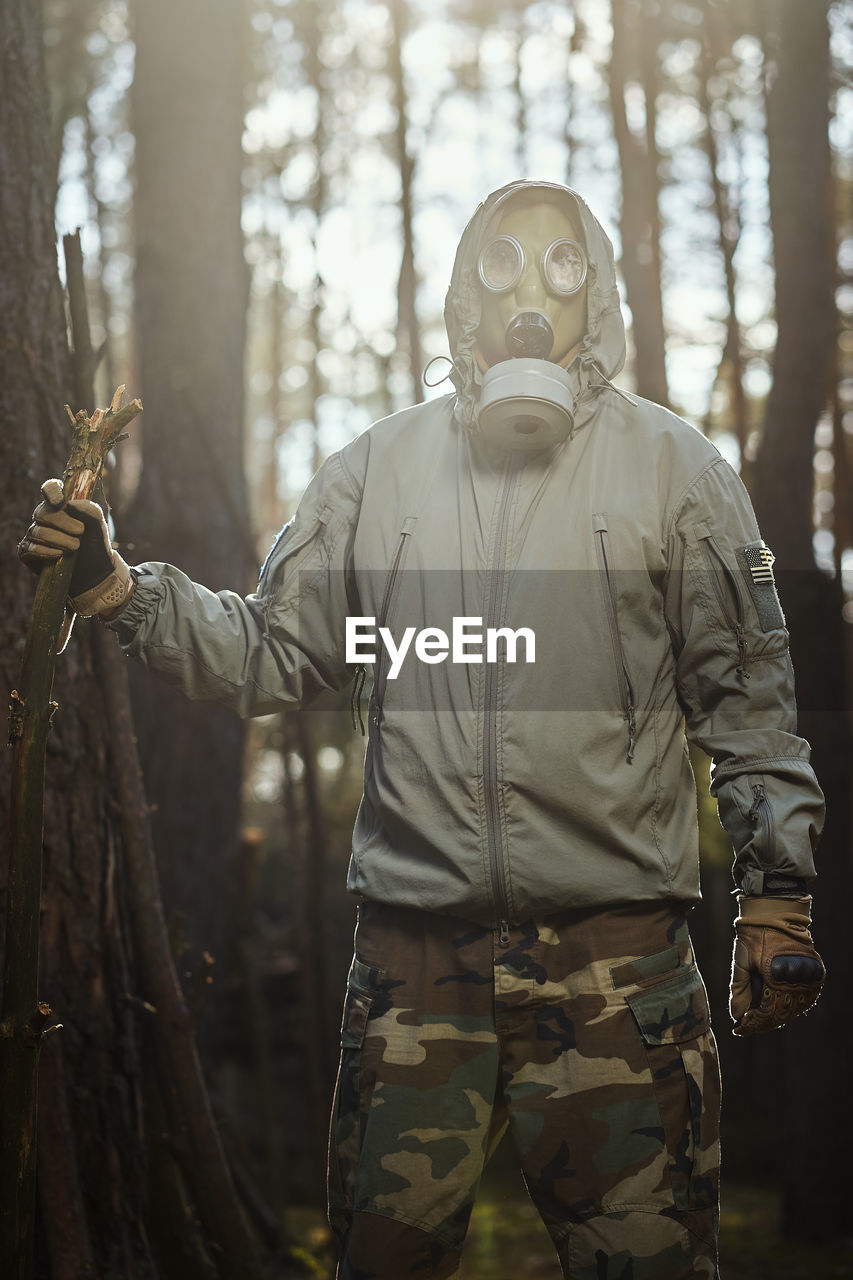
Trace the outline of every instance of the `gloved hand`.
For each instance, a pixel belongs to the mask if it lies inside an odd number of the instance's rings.
[[[37,572],[46,564],[55,561],[65,552],[77,552],[69,589],[69,597],[74,610],[84,616],[100,616],[108,621],[122,612],[134,589],[134,582],[127,564],[111,545],[109,533],[102,509],[96,502],[80,499],[65,503],[62,482],[57,479],[48,479],[40,489],[45,500],[33,511],[33,522],[18,546],[18,554],[22,561]]]
[[[734,1035],[751,1035],[780,1027],[796,1015],[809,1009],[818,999],[825,977],[825,967],[814,947],[809,929],[811,897],[793,899],[743,895],[739,897],[740,913],[735,923],[736,936],[733,955],[730,1004]]]

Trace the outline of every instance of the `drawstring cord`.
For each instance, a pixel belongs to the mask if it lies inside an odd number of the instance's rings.
[[[634,407],[638,407],[639,401],[632,396],[627,392],[614,384],[601,368],[593,356],[584,356],[581,357],[582,363],[586,364],[596,374],[599,381],[596,385],[602,386],[606,386]]]
[[[421,375],[423,384],[428,388],[432,389],[440,385],[451,378],[455,367],[455,362],[448,357],[443,355],[437,355],[430,360],[425,367]],[[449,367],[442,377],[429,380],[428,376],[430,369],[439,361],[446,361]]]

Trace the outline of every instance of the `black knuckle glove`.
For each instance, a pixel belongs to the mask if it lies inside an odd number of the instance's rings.
[[[811,898],[791,899],[742,896],[740,900],[740,914],[735,923],[736,935],[733,956],[730,1003],[734,1035],[751,1035],[781,1027],[793,1017],[810,1009],[818,999],[825,977],[825,967],[813,944],[809,928]]]

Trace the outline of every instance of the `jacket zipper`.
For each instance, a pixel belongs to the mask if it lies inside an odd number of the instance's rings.
[[[634,692],[618,622],[617,597],[610,567],[609,542],[607,525],[602,516],[595,516],[596,547],[605,587],[605,602],[619,689],[622,712],[627,726],[628,742],[626,762],[632,765],[636,744],[636,718]]]
[[[381,605],[378,627],[386,627],[393,602],[394,591],[403,559],[407,541],[411,534],[414,522],[407,518],[400,533],[399,540],[386,584]],[[381,717],[381,696],[384,646],[380,645],[374,669],[374,698],[373,723],[378,733]]]
[[[738,657],[737,673],[746,681],[750,678],[746,665],[748,654],[748,644],[743,623],[743,612],[740,592],[732,571],[710,536],[706,536],[702,539],[709,566],[711,579],[723,616],[735,635]],[[733,616],[721,587],[717,565],[721,568],[735,602],[736,616]]]
[[[762,850],[761,860],[763,864],[771,866],[775,865],[775,830],[772,811],[763,784],[754,784],[752,790],[754,799],[748,815],[749,820],[757,826],[762,822],[766,833],[765,846]]]
[[[494,895],[499,914],[499,945],[509,947],[509,908],[508,893],[500,839],[499,785],[497,755],[497,685],[499,668],[497,663],[488,663],[485,667],[483,772],[487,842]],[[501,601],[509,525],[509,513],[523,459],[519,454],[511,453],[508,460],[499,501],[499,513],[496,546],[490,580],[486,627],[500,626]]]

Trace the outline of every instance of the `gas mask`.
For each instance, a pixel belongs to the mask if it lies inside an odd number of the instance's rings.
[[[565,368],[585,333],[587,257],[573,219],[558,205],[541,201],[516,204],[502,216],[494,233],[485,241],[477,263],[482,292],[482,308],[477,347],[487,367],[482,380],[479,414],[483,434],[510,449],[533,451],[550,447],[564,439],[572,428],[577,381]]]

